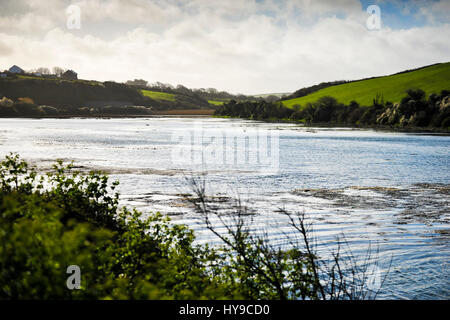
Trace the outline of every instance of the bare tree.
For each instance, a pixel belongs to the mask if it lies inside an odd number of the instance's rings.
[[[36,72],[41,74],[44,75],[49,75],[50,73],[50,72],[49,68],[44,67],[40,67],[36,69]]]
[[[353,255],[347,242],[341,239],[337,240],[337,249],[333,252],[331,261],[322,259],[317,254],[312,235],[312,226],[306,222],[305,213],[299,213],[293,214],[281,208],[278,212],[287,218],[288,224],[295,232],[295,236],[283,232],[288,249],[273,245],[269,239],[266,231],[256,232],[250,229],[253,223],[251,215],[239,199],[228,208],[221,207],[212,200],[207,198],[205,191],[205,182],[198,179],[191,179],[190,181],[194,196],[186,199],[192,203],[202,219],[203,223],[224,245],[229,255],[226,264],[236,272],[232,276],[238,279],[239,284],[247,286],[248,298],[255,299],[298,299],[331,300],[345,299],[352,300],[366,300],[375,299],[380,291],[389,272],[382,277],[379,287],[375,288],[368,285],[370,278],[374,276],[371,266],[378,270],[378,255],[374,256],[370,246],[362,263],[358,263]],[[223,215],[224,208],[229,214]],[[346,251],[341,250],[346,244]]]
[[[57,75],[55,76],[60,77],[66,70],[60,67],[56,66],[52,69],[54,75]]]

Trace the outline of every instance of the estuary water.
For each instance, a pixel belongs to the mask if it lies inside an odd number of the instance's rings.
[[[255,232],[264,230],[272,243],[283,246],[290,231],[286,227],[286,219],[277,211],[281,208],[294,212],[302,212],[312,224],[319,255],[328,256],[337,246],[338,239],[344,239],[356,259],[363,259],[368,247],[376,252],[378,261],[377,270],[380,274],[389,273],[378,297],[389,299],[450,299],[450,136],[412,134],[338,128],[307,128],[292,124],[277,124],[230,119],[161,117],[130,119],[0,119],[0,157],[14,151],[42,170],[50,169],[56,158],[74,162],[81,171],[102,170],[120,182],[121,204],[136,207],[145,212],[158,211],[171,216],[175,223],[186,223],[195,230],[198,241],[215,244],[219,241],[208,231],[185,197],[192,193],[190,178],[200,179],[205,182],[207,194],[224,210],[239,198],[248,211]],[[217,221],[218,230],[224,230]]]

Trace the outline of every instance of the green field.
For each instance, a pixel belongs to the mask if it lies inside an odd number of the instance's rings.
[[[208,103],[216,106],[220,106],[227,102],[228,101],[220,101],[212,100],[208,100]]]
[[[166,93],[147,90],[141,90],[141,91],[143,95],[155,100],[161,100],[172,101],[176,101],[176,99],[175,94]]]
[[[17,75],[17,79],[23,79],[28,80],[26,79],[37,80],[51,81],[55,81],[62,82],[60,81],[73,82],[82,83],[90,85],[102,85],[102,83],[94,80],[85,80],[81,79],[73,80],[67,80],[59,78],[41,76],[27,75]]]
[[[312,103],[324,96],[331,96],[335,98],[341,103],[348,104],[353,100],[357,101],[360,105],[372,105],[373,101],[377,94],[382,94],[384,101],[399,102],[406,95],[405,91],[411,88],[418,88],[424,90],[427,94],[438,93],[442,90],[446,89],[450,90],[450,62],[448,62],[401,74],[379,77],[330,87],[317,91],[306,96],[294,99],[283,101],[283,104],[288,107],[299,105],[303,107],[308,103]]]

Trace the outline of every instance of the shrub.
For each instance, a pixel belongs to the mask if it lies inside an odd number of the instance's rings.
[[[59,115],[59,112],[57,108],[49,106],[40,106],[39,105],[38,110],[46,115],[53,116]]]
[[[324,261],[320,259],[311,240],[311,226],[306,222],[305,214],[288,212],[282,209],[277,210],[288,219],[287,227],[293,231],[293,236],[285,235],[285,243],[291,246],[284,250],[272,244],[266,232],[255,228],[251,215],[238,199],[235,203],[222,208],[206,197],[204,181],[194,179],[191,181],[195,195],[189,199],[209,230],[220,239],[224,246],[221,252],[226,258],[219,262],[218,272],[228,285],[242,293],[245,298],[254,300],[261,299],[314,299],[332,300],[337,299],[375,299],[379,291],[367,286],[368,278],[374,275],[369,269],[378,265],[377,257],[373,257],[369,246],[364,262],[357,263],[350,252],[341,252],[341,240],[337,239],[337,249],[332,254],[332,261]],[[224,218],[224,213],[219,210],[224,209],[228,214]],[[220,268],[220,262],[225,263]]]
[[[0,107],[12,107],[14,103],[13,102],[12,100],[7,98],[8,97],[2,97],[4,98],[0,99]]]
[[[12,117],[16,116],[16,111],[12,108],[13,104],[14,104],[12,100],[5,97],[4,96],[1,100],[0,98],[0,117]]]
[[[44,115],[43,111],[39,110],[37,106],[27,103],[15,103],[13,108],[17,114],[21,116],[32,117],[37,117],[42,116]]]
[[[212,251],[193,245],[193,233],[184,226],[171,225],[168,219],[159,214],[154,214],[145,219],[136,211],[118,210],[118,194],[113,192],[117,183],[109,184],[107,177],[96,173],[82,176],[60,162],[54,167],[54,171],[39,178],[36,172],[17,156],[10,155],[0,165],[0,299],[40,299],[167,298],[190,299],[204,297],[215,298],[238,297],[232,294],[226,295],[222,285],[208,276],[203,262]],[[82,279],[81,290],[68,290],[65,282],[67,278],[66,269],[70,265],[78,265],[81,269]]]
[[[419,101],[424,99],[425,97],[425,93],[423,90],[419,89],[408,89],[406,92],[409,98],[413,100]]]

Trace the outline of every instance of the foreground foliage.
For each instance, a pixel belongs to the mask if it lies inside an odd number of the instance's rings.
[[[113,193],[117,183],[109,184],[106,176],[95,173],[85,176],[69,172],[72,168],[59,162],[52,173],[41,177],[17,156],[9,156],[0,165],[0,298],[18,299],[81,298],[134,298],[173,298],[177,299],[235,297],[234,292],[227,293],[223,285],[207,274],[203,263],[213,253],[206,248],[193,245],[194,237],[192,231],[181,225],[171,225],[160,213],[144,218],[141,213],[118,208],[118,193]],[[68,290],[66,284],[66,267],[77,264],[81,268],[82,290]]]
[[[304,249],[294,245],[292,249],[284,250],[274,247],[265,239],[251,234],[243,219],[238,219],[236,224],[228,225],[228,235],[217,233],[208,218],[216,212],[207,206],[201,189],[195,188],[197,197],[191,200],[199,208],[208,227],[223,241],[224,245],[214,249],[207,246],[195,244],[193,231],[182,225],[173,224],[159,213],[146,216],[135,210],[131,211],[118,205],[119,195],[115,190],[118,183],[109,183],[107,176],[94,172],[85,176],[73,171],[72,165],[65,166],[62,162],[57,162],[53,171],[45,175],[40,175],[17,155],[10,154],[0,164],[0,299],[237,299],[361,299],[375,296],[361,294],[364,290],[346,281],[343,274],[336,273],[340,266],[338,256],[331,268],[323,269],[308,244],[308,235],[300,218],[293,226],[299,230],[306,244]],[[81,271],[81,289],[69,290],[65,283],[68,277],[66,270],[71,265],[78,265]]]

